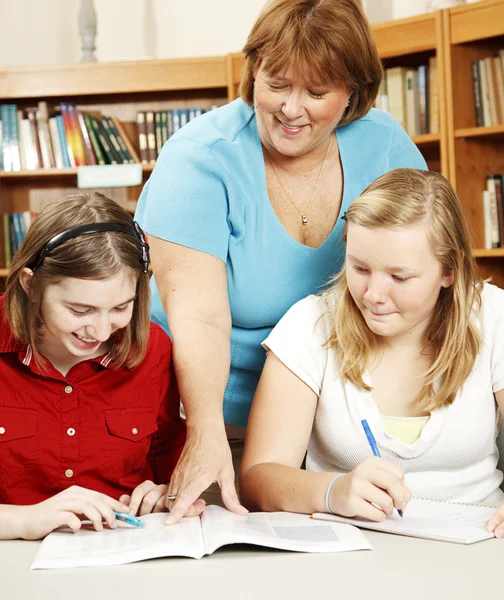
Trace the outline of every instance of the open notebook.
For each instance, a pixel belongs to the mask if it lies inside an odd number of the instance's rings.
[[[408,504],[402,519],[395,510],[393,515],[380,523],[328,514],[318,513],[313,515],[313,519],[349,524],[368,529],[414,537],[464,544],[469,544],[494,537],[494,535],[486,530],[486,523],[497,509],[496,507],[426,499],[414,497]]]
[[[122,528],[114,530],[106,529],[101,532],[86,528],[75,534],[64,530],[51,533],[43,540],[30,569],[65,568],[87,566],[110,566],[160,557],[177,556],[200,558],[225,545],[243,543],[299,552],[334,552],[373,549],[366,538],[357,528],[342,524],[314,521],[310,516],[288,513],[250,513],[245,516],[236,515],[218,506],[208,506],[201,517],[186,517],[174,526],[165,527],[166,513],[151,514],[141,518],[147,526],[143,528]]]

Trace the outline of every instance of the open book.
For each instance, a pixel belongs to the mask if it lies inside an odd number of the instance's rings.
[[[245,516],[237,515],[217,506],[208,506],[201,517],[186,517],[174,526],[165,527],[166,513],[151,514],[141,518],[147,526],[143,528],[121,528],[114,530],[106,529],[100,532],[85,528],[75,534],[65,530],[52,532],[43,541],[32,564],[31,569],[118,565],[157,557],[176,556],[200,558],[225,545],[243,543],[299,552],[332,552],[373,549],[366,538],[357,528],[342,524],[331,524],[313,520],[310,516],[283,512],[271,513],[250,513]]]
[[[337,515],[318,513],[312,515],[314,519],[349,524],[363,528],[414,537],[465,544],[469,544],[494,537],[494,534],[486,531],[486,523],[497,509],[491,506],[424,499],[415,497],[408,503],[402,519],[395,510],[393,515],[380,523],[354,518],[347,518]]]

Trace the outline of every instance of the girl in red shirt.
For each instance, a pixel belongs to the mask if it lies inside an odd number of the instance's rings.
[[[0,298],[0,539],[36,539],[65,524],[77,532],[81,518],[90,519],[98,531],[105,520],[111,528],[116,526],[114,511],[142,514],[164,510],[167,484],[185,441],[185,428],[179,414],[179,397],[171,361],[171,341],[163,330],[149,321],[148,245],[139,227],[119,205],[98,193],[76,193],[46,207],[31,225],[23,243],[15,255],[7,281],[5,295]]]

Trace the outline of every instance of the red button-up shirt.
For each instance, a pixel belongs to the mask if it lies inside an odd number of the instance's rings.
[[[132,369],[122,368],[115,370],[108,366],[109,354],[78,363],[64,376],[51,366],[41,372],[33,361],[31,348],[15,339],[4,318],[4,299],[0,296],[0,504],[31,504],[39,502],[74,484],[102,492],[116,498],[131,491],[146,479],[167,483],[179,457],[185,440],[185,425],[179,414],[179,396],[171,361],[171,342],[166,333],[155,324],[151,324],[148,348],[144,362]]]

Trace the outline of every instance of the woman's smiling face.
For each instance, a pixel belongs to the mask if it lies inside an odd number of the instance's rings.
[[[290,68],[285,74],[273,76],[267,73],[262,63],[256,73],[254,89],[254,104],[260,138],[268,151],[275,150],[286,156],[294,157],[306,154],[323,142],[335,128],[343,116],[350,96],[350,91],[343,85],[336,85],[330,88],[317,83],[305,81]]]

